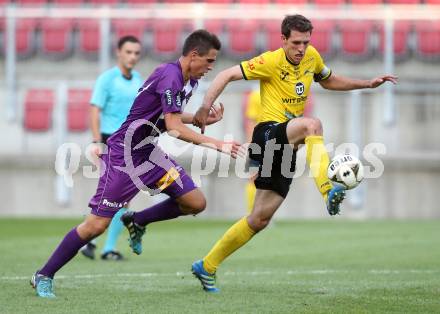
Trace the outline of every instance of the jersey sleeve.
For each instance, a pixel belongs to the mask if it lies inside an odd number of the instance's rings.
[[[244,79],[249,80],[262,80],[270,78],[273,76],[273,65],[272,58],[270,58],[270,51],[262,54],[247,61],[240,62],[240,67],[243,74]]]
[[[92,96],[89,103],[101,109],[104,108],[105,105],[109,96],[108,78],[107,75],[103,74],[104,75],[100,75],[96,81],[93,91]]]
[[[317,50],[313,48],[313,52],[315,56],[316,62],[316,64],[314,74],[314,81],[317,82],[322,81],[328,79],[331,75],[332,71],[326,66],[321,56]]]
[[[160,96],[161,104],[163,113],[178,113],[182,112],[182,107],[181,90],[183,86],[176,70],[169,72],[165,69],[156,87],[156,91]]]

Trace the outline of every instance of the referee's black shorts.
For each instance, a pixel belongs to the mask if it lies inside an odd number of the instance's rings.
[[[252,145],[257,145],[261,148],[261,152],[257,153],[250,146],[249,153],[250,159],[258,163],[259,167],[257,178],[255,180],[255,185],[257,189],[270,190],[275,191],[284,198],[287,196],[295,169],[296,161],[296,150],[289,144],[286,132],[288,121],[281,123],[271,121],[258,124],[253,131],[252,141]],[[273,151],[273,160],[270,156],[270,151]],[[278,149],[275,145],[282,145]],[[264,152],[267,152],[266,157]]]

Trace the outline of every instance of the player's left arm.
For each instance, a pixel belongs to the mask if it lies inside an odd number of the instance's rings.
[[[344,91],[359,89],[371,88],[375,88],[381,85],[386,82],[390,82],[396,84],[399,77],[392,75],[383,75],[369,80],[365,80],[355,79],[333,74],[331,74],[329,78],[318,82],[324,88],[329,90]]]

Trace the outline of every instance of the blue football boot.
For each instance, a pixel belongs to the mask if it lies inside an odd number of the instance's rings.
[[[216,279],[216,275],[215,273],[211,274],[206,271],[203,266],[203,260],[198,260],[192,264],[192,272],[195,277],[200,281],[203,288],[206,292],[216,293],[220,291],[216,286],[215,288]]]
[[[328,192],[327,197],[327,209],[330,215],[332,216],[340,213],[340,205],[344,199],[345,197],[345,188],[342,186],[338,185],[334,185],[332,189]]]
[[[121,216],[121,220],[127,229],[128,229],[130,238],[128,239],[129,243],[129,245],[132,249],[132,250],[135,254],[140,255],[142,252],[142,237],[144,234],[146,229],[145,226],[141,226],[139,225],[134,222],[134,216],[135,212],[131,211],[127,211]]]
[[[54,298],[56,297],[54,293],[53,292],[53,279],[49,277],[39,274],[38,275],[38,270],[32,277],[30,282],[31,286],[35,289],[37,296],[44,298]]]

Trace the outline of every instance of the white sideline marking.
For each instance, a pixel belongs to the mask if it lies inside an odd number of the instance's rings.
[[[276,275],[315,275],[339,273],[366,273],[374,275],[382,275],[387,274],[391,275],[408,274],[429,274],[440,273],[440,270],[418,270],[414,269],[404,270],[400,270],[374,269],[365,271],[361,270],[358,271],[354,270],[335,270],[327,269],[325,270],[289,270],[284,272],[270,271],[233,272],[229,271],[223,273],[222,276],[235,276],[240,275],[253,276]],[[129,273],[107,274],[94,274],[72,275],[62,275],[56,276],[56,279],[67,279],[71,278],[78,279],[91,279],[96,278],[119,277],[179,277],[190,274],[187,272],[180,271],[173,273]],[[1,281],[27,280],[31,278],[31,274],[27,276],[4,276],[0,277]]]

